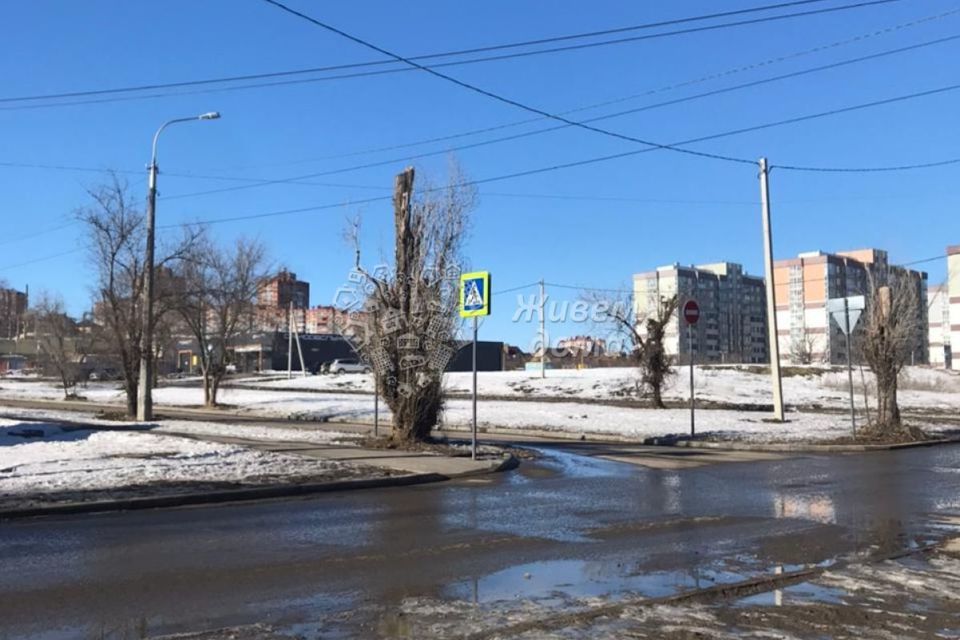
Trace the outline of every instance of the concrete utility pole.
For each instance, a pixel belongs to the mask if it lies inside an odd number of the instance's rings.
[[[542,278],[539,284],[540,298],[539,312],[540,318],[541,365],[541,378],[545,378],[546,352],[545,312],[545,284]]]
[[[291,300],[288,307],[288,365],[287,380],[292,378],[293,336],[293,301]]]
[[[773,391],[773,404],[774,418],[779,421],[783,421],[784,417],[778,336],[778,327],[777,323],[772,240],[772,232],[770,216],[769,182],[768,177],[769,172],[766,158],[759,158],[762,211],[766,296],[766,307],[767,311],[769,352]]]
[[[157,130],[153,138],[151,160],[149,168],[148,193],[146,218],[146,247],[144,263],[144,281],[141,304],[142,309],[141,346],[137,402],[137,420],[142,421],[153,420],[152,406],[153,360],[153,325],[155,229],[156,188],[158,171],[157,158],[157,145],[160,134],[169,125],[182,122],[191,122],[197,120],[211,120],[220,118],[219,112],[208,112],[194,117],[173,119],[166,122]]]

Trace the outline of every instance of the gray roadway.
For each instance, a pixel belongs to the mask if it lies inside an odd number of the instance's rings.
[[[552,590],[595,595],[626,589],[666,592],[727,572],[745,575],[777,566],[819,562],[853,551],[891,550],[931,540],[942,532],[939,518],[960,513],[960,445],[844,456],[812,456],[682,469],[652,469],[596,458],[598,444],[570,444],[548,449],[545,458],[505,474],[418,487],[330,494],[308,499],[0,523],[0,638],[99,637],[100,629],[134,628],[144,621],[150,633],[172,633],[259,622],[336,630],[340,637],[376,637],[378,605],[388,609],[408,597],[494,599],[539,596]],[[656,583],[644,582],[643,576],[658,576]]]

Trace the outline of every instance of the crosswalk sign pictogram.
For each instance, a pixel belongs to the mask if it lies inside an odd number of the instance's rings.
[[[460,275],[460,316],[465,318],[490,315],[490,276],[489,272],[475,272]]]

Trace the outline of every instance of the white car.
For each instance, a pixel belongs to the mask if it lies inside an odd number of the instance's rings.
[[[329,366],[329,372],[336,374],[349,373],[371,373],[370,366],[356,359],[335,359]]]

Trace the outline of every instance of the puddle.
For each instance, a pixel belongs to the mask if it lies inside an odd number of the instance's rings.
[[[579,455],[555,449],[544,449],[534,448],[542,457],[537,461],[546,467],[554,469],[561,475],[568,478],[599,478],[628,476],[634,473],[633,468],[629,465],[609,461],[584,455]]]
[[[646,597],[663,597],[686,591],[745,580],[744,574],[720,570],[663,571],[636,573],[629,564],[576,560],[559,560],[518,565],[477,579],[460,581],[447,588],[446,596],[482,604],[512,600],[524,599],[559,603],[566,599],[596,598],[628,594]]]
[[[787,587],[753,595],[737,600],[732,606],[739,607],[764,606],[777,606],[807,604],[843,604],[847,593],[841,589],[823,586],[812,583],[806,582]]]

